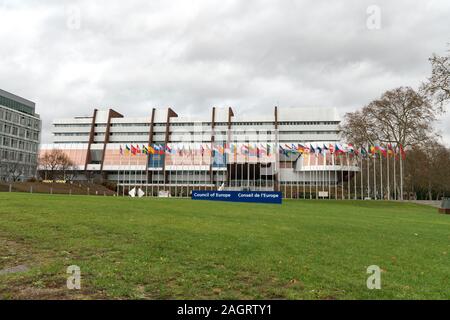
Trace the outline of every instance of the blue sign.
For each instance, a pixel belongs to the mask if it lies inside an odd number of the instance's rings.
[[[265,203],[282,204],[282,192],[267,192],[245,191],[215,191],[193,190],[192,193],[192,200],[200,200],[221,201],[236,202],[261,203]]]

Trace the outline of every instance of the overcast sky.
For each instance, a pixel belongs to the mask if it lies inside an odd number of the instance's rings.
[[[307,0],[175,1],[134,0],[76,1],[48,0],[33,1],[0,0],[0,88],[22,96],[36,102],[43,121],[43,142],[51,142],[51,122],[55,118],[92,114],[94,107],[105,109],[111,107],[128,116],[148,116],[152,107],[172,107],[180,114],[198,114],[216,106],[232,106],[237,113],[272,111],[273,106],[290,107],[336,106],[341,114],[360,108],[387,90],[400,86],[416,87],[431,74],[428,58],[432,53],[443,54],[449,49],[450,35],[450,0],[425,1],[417,0],[391,1],[338,0],[329,1]],[[450,114],[438,124],[446,143],[450,145]],[[376,5],[380,10],[380,21],[374,8],[370,5]]]

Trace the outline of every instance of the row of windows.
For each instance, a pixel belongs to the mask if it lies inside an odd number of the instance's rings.
[[[319,135],[329,134],[338,135],[339,131],[284,131],[280,133],[280,137],[283,138],[283,134],[295,134],[302,135],[300,134]],[[210,135],[210,132],[193,132],[179,133],[173,132],[169,135],[169,139],[184,137],[187,135],[194,136]],[[148,136],[148,132],[118,132],[116,133],[112,132],[108,135],[113,136],[121,137],[132,136]],[[57,137],[85,137],[89,136],[89,133],[83,132],[69,132],[65,133],[55,133],[54,135]],[[272,134],[270,131],[262,133],[262,132],[249,133],[244,131],[242,132],[233,132],[231,136],[253,136],[258,135],[269,136]],[[216,133],[216,137],[225,136],[228,134],[224,131]],[[156,137],[165,137],[165,133],[154,133],[153,136]],[[95,136],[104,136],[104,133],[95,133]]]
[[[1,108],[0,109],[0,120],[3,120],[11,122],[18,125],[24,126],[38,130],[40,129],[40,120],[25,116],[21,114],[14,112]]]
[[[129,143],[138,144],[144,144],[148,143],[148,139],[136,140],[132,141],[125,139],[115,139],[109,143],[116,143],[131,144]],[[259,143],[276,142],[273,140],[249,139],[248,139],[244,141],[237,141],[240,143]],[[55,141],[54,144],[86,144],[86,141]],[[297,143],[298,141],[279,139],[277,143],[284,144],[288,144]],[[169,139],[169,143],[189,143],[180,139],[178,140],[174,139]],[[312,138],[312,139],[308,138],[308,142],[314,143],[315,142],[321,142],[324,140],[319,137],[316,139]],[[204,139],[197,141],[192,142],[199,143],[211,143],[211,140],[205,140]],[[164,144],[164,140],[154,140],[153,143],[158,144]],[[227,141],[222,141],[216,140],[216,144],[224,143]]]
[[[0,133],[10,134],[11,135],[22,138],[31,139],[37,141],[39,140],[39,133],[36,131],[26,130],[28,129],[7,124],[1,124],[0,122]]]
[[[299,121],[295,122],[279,122],[278,125],[335,125],[339,124],[339,121]],[[253,126],[274,125],[274,122],[231,122],[232,126]],[[148,123],[112,123],[110,127],[148,127],[151,125]],[[170,123],[170,127],[191,127],[197,125],[210,127],[212,123],[198,123],[191,122],[187,123]],[[86,127],[91,126],[91,124],[54,124],[55,127]],[[216,126],[228,126],[228,123],[219,122],[214,124]],[[156,123],[153,125],[157,127],[162,126],[166,126],[166,123]],[[106,124],[96,124],[95,127],[106,127]]]
[[[34,113],[34,108],[26,105],[14,100],[7,98],[3,96],[0,96],[0,105],[2,105],[9,108],[25,113],[33,115]]]
[[[77,127],[91,127],[91,124],[85,123],[82,123],[78,124],[53,124],[54,127],[62,128]]]
[[[337,131],[330,131],[325,130],[321,131],[281,131],[278,133],[283,134],[338,134],[341,132]]]
[[[337,125],[341,122],[337,121],[300,121],[294,122],[290,121],[292,122],[280,122],[277,124],[282,125]]]
[[[151,125],[148,123],[113,123],[112,122],[111,127],[148,127]]]
[[[0,157],[2,161],[6,162],[10,162],[14,161],[16,162],[25,163],[36,164],[37,162],[37,156],[36,154],[28,153],[12,150],[0,149]]]
[[[31,152],[37,152],[38,147],[38,143],[31,142],[13,138],[6,136],[0,135],[0,146],[1,146],[18,149]]]
[[[54,136],[89,136],[89,133],[81,133],[78,132],[74,133],[54,133]]]

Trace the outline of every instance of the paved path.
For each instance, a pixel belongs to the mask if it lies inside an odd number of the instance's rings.
[[[439,201],[431,200],[406,200],[403,202],[408,202],[413,203],[427,205],[432,206],[438,208],[440,208],[441,204],[442,201],[438,200]]]

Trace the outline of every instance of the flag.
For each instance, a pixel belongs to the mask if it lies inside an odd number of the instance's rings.
[[[123,150],[121,144],[120,147],[120,152],[119,150],[121,157],[123,154]]]
[[[318,154],[321,154],[322,153],[322,149],[318,144],[316,148],[316,149],[318,152]]]
[[[137,150],[132,144],[131,147],[131,153],[132,155],[136,155],[137,154]]]
[[[391,144],[389,143],[387,146],[388,152],[387,150],[387,155],[388,157],[395,154],[395,152]]]
[[[165,146],[161,145],[158,145],[159,147],[160,152],[159,153],[160,155],[164,155],[165,153]]]
[[[129,154],[130,152],[131,151],[129,146],[127,145],[126,144],[125,150],[126,154]]]
[[[328,146],[330,153],[330,154],[334,154],[335,150],[334,146],[331,144],[329,144],[329,148]]]
[[[361,146],[360,151],[361,156],[365,158],[366,156],[367,158],[367,152],[365,148],[363,146],[362,148]]]
[[[376,145],[377,150],[379,154],[386,158],[387,156],[387,152],[385,148],[380,145]]]
[[[142,153],[144,154],[148,154],[148,148],[144,145],[142,145]]]
[[[347,146],[348,152],[353,153],[355,152],[354,148],[352,144],[348,144]]]
[[[305,146],[303,146],[303,145],[299,143],[297,146],[297,151],[302,154],[305,152]]]
[[[402,160],[405,160],[406,158],[406,153],[403,148],[402,144],[399,144],[399,148],[400,154],[402,158]]]
[[[334,149],[335,149],[334,153],[337,155],[339,155],[345,153],[341,148],[340,149],[338,145],[336,142]]]

